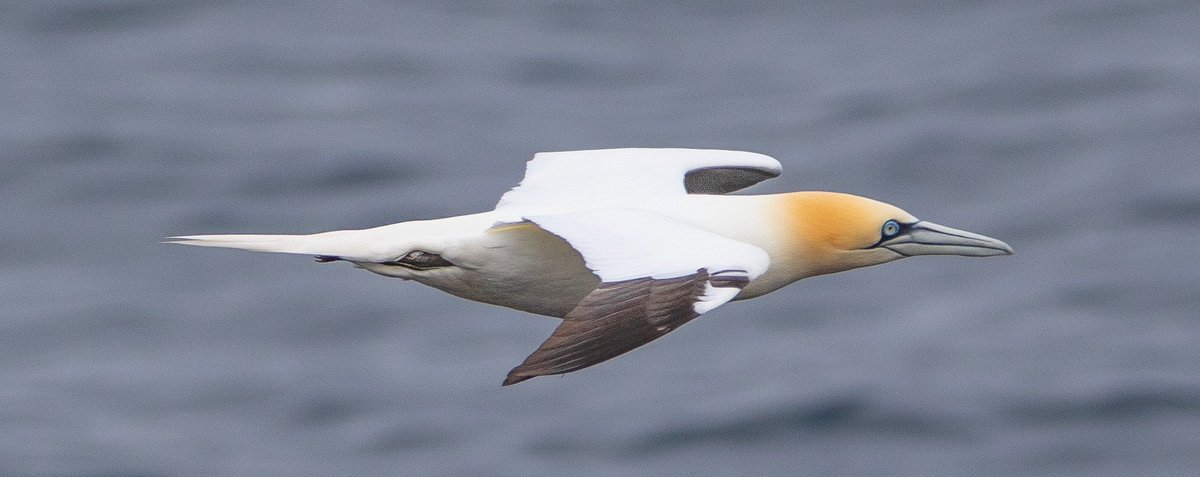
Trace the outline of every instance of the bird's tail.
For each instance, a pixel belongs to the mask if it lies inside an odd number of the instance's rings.
[[[163,243],[171,243],[207,247],[231,248],[251,251],[305,254],[314,254],[309,243],[309,236],[303,235],[262,235],[233,234],[229,235],[200,235],[168,237]]]
[[[162,243],[171,243],[205,247],[229,248],[251,251],[313,255],[321,259],[352,259],[365,255],[361,235],[354,233],[359,231],[337,231],[308,235],[260,235],[242,234],[220,235],[198,235],[169,237]]]

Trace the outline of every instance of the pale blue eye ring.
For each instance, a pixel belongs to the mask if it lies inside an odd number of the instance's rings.
[[[895,236],[899,233],[901,229],[901,225],[897,221],[893,220],[889,220],[885,222],[882,228],[882,235],[886,238],[890,238]]]

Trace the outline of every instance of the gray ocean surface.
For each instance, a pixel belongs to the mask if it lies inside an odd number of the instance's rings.
[[[844,2],[261,2],[174,0],[0,1],[0,476],[669,475],[1198,475],[1200,461],[1200,2],[1163,0]],[[1016,248],[1016,256],[990,259],[920,258],[803,281],[765,297],[726,306],[627,356],[578,372],[501,388],[500,380],[550,333],[557,321],[458,299],[432,289],[302,257],[162,245],[162,236],[202,233],[306,233],[484,211],[518,181],[534,152],[626,146],[741,149],[769,154],[783,161],[785,174],[747,192],[835,189],[895,203],[924,219],[1001,238]]]

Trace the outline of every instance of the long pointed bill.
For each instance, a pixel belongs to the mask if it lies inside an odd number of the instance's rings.
[[[1014,252],[1009,245],[997,239],[924,221],[920,221],[909,226],[908,231],[880,245],[903,256],[930,255],[988,256],[1003,255],[1010,255]]]

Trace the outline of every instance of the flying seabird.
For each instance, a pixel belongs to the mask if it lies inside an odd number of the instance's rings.
[[[170,237],[169,243],[312,255],[320,262],[346,261],[380,275],[416,281],[460,297],[563,319],[548,339],[506,376],[504,386],[539,376],[568,373],[600,363],[652,341],[726,302],[757,297],[804,278],[885,263],[917,255],[995,256],[1012,254],[1012,249],[1000,240],[923,221],[892,205],[850,194],[810,191],[763,195],[724,195],[780,175],[781,164],[769,156],[748,152],[717,150],[635,148],[538,153],[527,165],[524,180],[502,196],[493,211],[433,220],[412,221],[359,230],[342,230],[306,235],[201,235]]]

